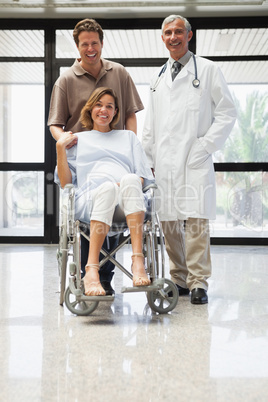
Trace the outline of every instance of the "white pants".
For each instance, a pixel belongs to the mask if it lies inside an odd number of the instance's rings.
[[[135,174],[127,174],[121,179],[119,187],[116,183],[108,182],[104,183],[94,190],[92,192],[92,205],[91,220],[99,221],[105,223],[109,226],[111,226],[115,209],[118,203],[126,216],[130,214],[142,211],[145,212],[146,210],[144,202],[144,196],[142,190],[142,186],[140,178]]]

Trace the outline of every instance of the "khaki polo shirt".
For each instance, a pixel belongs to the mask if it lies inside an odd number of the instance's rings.
[[[85,130],[80,123],[80,114],[83,107],[89,98],[94,89],[105,86],[113,89],[118,97],[120,112],[120,120],[115,128],[119,129],[123,129],[125,125],[126,116],[134,112],[136,113],[144,108],[135,86],[129,74],[123,66],[117,63],[102,59],[102,68],[97,80],[90,74],[83,69],[80,64],[77,58],[72,67],[62,74],[57,80],[54,85],[51,97],[48,125],[57,125],[64,126],[66,131],[79,132]]]

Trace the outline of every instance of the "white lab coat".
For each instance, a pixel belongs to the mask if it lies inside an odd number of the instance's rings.
[[[216,211],[215,175],[212,159],[212,153],[221,148],[231,131],[236,119],[236,111],[228,87],[218,66],[209,60],[196,56],[197,72],[200,83],[199,88],[194,88],[192,82],[195,76],[193,56],[173,81],[171,79],[170,63],[167,63],[167,69],[161,76],[154,91],[150,90],[150,98],[144,125],[142,143],[151,166],[155,171],[155,176],[158,187],[158,192],[156,196],[156,205],[161,221],[171,221],[190,217],[211,219],[215,219]],[[152,76],[151,89],[155,87],[160,69]]]

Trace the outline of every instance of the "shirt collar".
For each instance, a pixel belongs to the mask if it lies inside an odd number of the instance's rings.
[[[75,73],[77,76],[81,76],[88,73],[87,71],[83,69],[80,63],[81,58],[77,58],[79,59],[76,59],[73,65],[73,69]],[[104,75],[107,71],[112,69],[112,63],[109,61],[101,58],[102,63],[102,67],[99,76],[100,76]]]
[[[185,55],[181,57],[178,61],[182,66],[183,68],[186,65],[192,56],[191,52],[188,50]],[[172,67],[175,60],[170,56],[169,59],[170,67]]]

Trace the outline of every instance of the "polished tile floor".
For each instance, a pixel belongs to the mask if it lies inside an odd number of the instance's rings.
[[[213,274],[210,280],[209,305],[191,305],[188,296],[180,297],[178,305],[169,315],[159,315],[151,312],[144,293],[120,294],[121,285],[130,280],[117,271],[113,282],[117,291],[114,303],[103,303],[88,317],[78,317],[59,305],[58,278],[55,246],[0,245],[0,398],[4,402],[65,401],[117,401],[130,402],[185,401],[260,402],[268,400],[268,247],[212,247]],[[127,245],[119,258],[130,262],[130,251]]]

